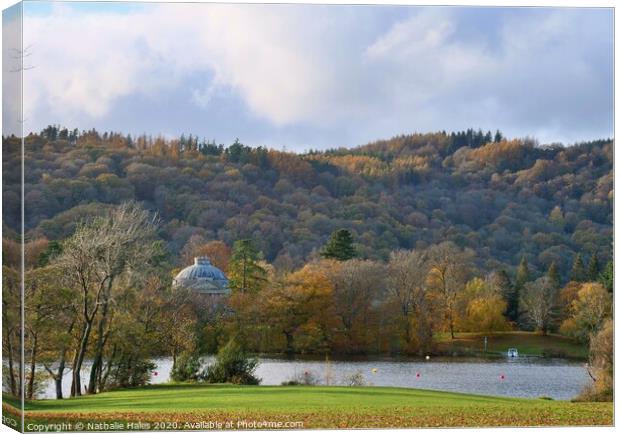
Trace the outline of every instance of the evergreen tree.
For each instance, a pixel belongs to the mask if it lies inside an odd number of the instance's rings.
[[[613,292],[614,279],[613,272],[614,272],[613,267],[613,261],[608,261],[603,272],[599,275],[598,280],[609,292]]]
[[[519,289],[523,288],[523,285],[529,281],[530,281],[530,277],[529,266],[527,260],[525,256],[523,256],[517,269],[516,277],[515,282],[515,287]]]
[[[494,142],[497,143],[502,141],[503,140],[503,136],[499,129],[497,130],[494,136]]]
[[[570,277],[571,280],[577,282],[585,282],[587,279],[587,275],[584,263],[582,257],[579,252],[575,257],[572,267]]]
[[[596,252],[595,252],[591,255],[588,267],[588,280],[591,281],[595,281],[597,280],[600,273],[600,267],[598,257]]]
[[[554,289],[558,289],[560,287],[561,283],[560,278],[555,261],[552,261],[552,262],[549,267],[547,272],[547,276],[550,280],[551,284],[553,285]]]
[[[513,308],[513,316],[510,320],[516,321],[520,319],[521,309],[520,305],[521,303],[521,296],[526,285],[531,279],[530,275],[529,266],[526,258],[524,254],[517,269],[515,281],[514,290],[514,296],[517,301],[512,301],[513,305],[516,305],[516,308]]]
[[[498,288],[506,302],[506,307],[505,316],[511,321],[516,322],[518,319],[518,309],[519,297],[516,288],[512,283],[506,271],[502,269],[494,275],[494,285]]]
[[[352,234],[347,229],[341,229],[332,233],[330,238],[324,247],[321,252],[321,257],[329,259],[335,259],[339,261],[345,261],[354,258],[357,254],[353,244]]]
[[[236,241],[233,246],[229,268],[229,284],[232,289],[239,290],[243,292],[255,292],[261,289],[267,278],[267,272],[258,262],[263,259],[261,252],[256,248],[250,239]]]
[[[46,249],[42,252],[40,254],[38,258],[38,266],[41,267],[45,266],[49,264],[53,258],[62,253],[62,244],[55,240],[51,240]]]

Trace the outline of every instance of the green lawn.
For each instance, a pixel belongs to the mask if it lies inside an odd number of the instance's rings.
[[[400,388],[374,387],[268,386],[194,385],[181,384],[150,386],[138,389],[111,392],[60,401],[46,400],[28,402],[26,406],[26,422],[69,422],[73,423],[102,422],[141,422],[150,424],[150,429],[192,429],[197,427],[184,423],[206,421],[247,421],[300,422],[304,428],[314,428],[470,426],[535,426],[558,425],[610,425],[613,421],[613,408],[611,403],[576,403],[535,399],[502,398]],[[168,426],[157,426],[157,422],[167,422]]]
[[[448,334],[438,335],[439,349],[443,352],[448,354],[454,352],[458,354],[478,354],[484,351],[484,336],[488,337],[487,351],[492,354],[505,353],[508,348],[517,348],[520,355],[524,355],[586,359],[588,355],[587,347],[569,338],[558,335],[551,335],[543,336],[537,333],[516,331],[516,332],[472,333],[457,333],[453,341]]]

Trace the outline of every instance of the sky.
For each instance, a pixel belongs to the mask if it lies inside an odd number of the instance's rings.
[[[4,114],[22,120],[25,131],[38,131],[50,123],[85,129],[175,137],[185,133],[227,144],[239,138],[242,143],[296,151],[355,146],[405,133],[466,129],[501,130],[509,137],[535,137],[542,143],[561,142],[566,144],[613,135],[613,13],[612,9],[560,8],[494,8],[379,6],[122,3],[97,3],[25,2],[23,42],[27,55],[24,59],[24,114]],[[10,32],[11,18],[4,16],[4,33]]]

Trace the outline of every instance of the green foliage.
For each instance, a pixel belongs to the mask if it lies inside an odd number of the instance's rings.
[[[531,279],[528,262],[526,257],[522,256],[521,260],[517,269],[516,277],[515,282],[515,286],[520,289],[525,285],[525,283],[529,282]]]
[[[518,267],[516,273],[514,288],[513,292],[507,300],[507,309],[509,313],[508,316],[509,320],[516,322],[520,320],[521,314],[521,296],[524,290],[525,286],[531,279],[527,257],[522,256]]]
[[[320,253],[322,257],[328,259],[335,259],[339,261],[344,261],[355,258],[357,255],[356,251],[353,245],[353,238],[351,232],[345,229],[341,229],[332,233],[330,238]]]
[[[588,273],[587,273],[589,282],[590,281],[595,281],[597,280],[600,273],[600,266],[597,253],[595,251],[591,256],[589,261],[588,268]]]
[[[140,359],[136,360],[129,357],[123,357],[116,362],[111,372],[108,387],[110,389],[139,387],[149,384],[152,372],[156,367],[154,363],[147,359]]]
[[[261,289],[266,281],[267,271],[258,262],[263,258],[261,252],[257,249],[252,240],[246,239],[234,242],[229,267],[229,282],[231,288],[244,292],[255,292]]]
[[[547,276],[550,280],[552,284],[556,289],[560,288],[560,284],[561,284],[560,278],[557,267],[555,262],[552,262],[547,272]]]
[[[47,247],[39,256],[37,265],[40,267],[43,267],[49,264],[52,259],[62,253],[62,244],[55,240],[49,242]]]
[[[494,274],[493,284],[506,302],[506,306],[505,315],[509,321],[516,322],[518,319],[519,313],[518,309],[519,297],[516,286],[512,284],[506,270],[502,269]]]
[[[582,253],[577,253],[574,258],[572,267],[570,275],[570,280],[577,282],[584,282],[588,280],[588,276],[585,267],[581,254]]]
[[[178,356],[172,368],[170,376],[172,380],[177,382],[196,381],[199,379],[200,375],[199,375],[202,368],[203,360],[199,355],[185,352]]]
[[[614,269],[612,261],[608,261],[603,272],[599,275],[598,280],[609,292],[613,292],[614,282]]]
[[[207,367],[206,371],[202,374],[202,378],[209,383],[226,383],[255,385],[259,384],[261,380],[254,375],[258,362],[257,358],[249,357],[246,352],[234,337],[218,352],[215,363]]]

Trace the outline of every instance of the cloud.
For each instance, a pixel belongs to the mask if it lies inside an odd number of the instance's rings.
[[[49,14],[28,14],[23,38],[26,45],[32,44],[34,69],[26,72],[25,112],[34,130],[52,121],[82,127],[113,117],[119,103],[131,96],[156,103],[173,93],[186,93],[191,109],[212,114],[223,99],[240,100],[245,108],[238,116],[260,120],[265,136],[293,135],[296,127],[302,136],[295,142],[331,142],[341,138],[356,143],[413,130],[422,131],[473,127],[500,128],[512,135],[541,135],[543,140],[585,138],[611,131],[612,17],[610,11],[557,9],[496,9],[485,22],[475,22],[475,13],[458,8],[388,8],[295,5],[155,4],[125,12],[85,11],[56,3]],[[140,126],[157,134],[160,123]],[[141,108],[148,112],[148,102]]]
[[[2,19],[3,24],[2,61],[3,74],[2,87],[3,96],[2,105],[2,123],[3,135],[21,135],[22,126],[21,81],[21,70],[28,66],[27,59],[21,56],[24,55],[21,45],[21,13],[20,6],[18,5],[4,11]]]

